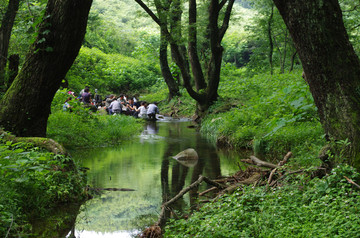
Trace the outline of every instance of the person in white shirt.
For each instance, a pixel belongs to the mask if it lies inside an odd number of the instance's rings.
[[[148,117],[147,116],[147,113],[146,102],[142,102],[140,107],[137,109],[136,110],[135,117],[144,118]]]

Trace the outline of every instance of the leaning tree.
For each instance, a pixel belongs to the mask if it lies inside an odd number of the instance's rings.
[[[280,12],[289,30],[302,63],[305,76],[317,107],[321,122],[324,128],[326,133],[331,140],[339,141],[348,139],[351,143],[348,154],[350,161],[355,167],[360,168],[360,62],[350,42],[343,22],[342,15],[338,0],[310,0],[306,1],[300,0],[273,0]]]
[[[35,42],[31,47],[30,52],[27,56],[20,72],[0,102],[0,126],[18,136],[46,136],[47,121],[50,113],[51,103],[54,96],[66,74],[76,57],[81,46],[85,34],[88,15],[93,0],[49,0],[43,18],[42,22],[39,27],[38,34]]]

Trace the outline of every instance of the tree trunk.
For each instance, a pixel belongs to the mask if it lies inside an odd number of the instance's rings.
[[[9,4],[8,5],[7,10],[2,20],[0,30],[0,85],[4,85],[5,74],[5,70],[7,62],[8,52],[11,33],[19,6],[20,0],[9,0]]]
[[[272,36],[272,25],[274,10],[274,6],[272,3],[271,8],[271,12],[268,21],[268,30],[269,48],[269,56],[268,54],[269,60],[270,70],[270,74],[273,75],[273,50],[274,48]]]
[[[9,88],[16,77],[18,73],[20,61],[20,58],[18,54],[12,54],[14,55],[10,55],[9,59],[9,63],[8,70],[9,68],[8,77],[8,81],[6,83],[7,88]]]
[[[4,129],[12,132],[18,136],[46,136],[47,120],[49,115],[52,100],[62,81],[77,55],[84,37],[87,23],[88,14],[91,6],[92,0],[49,0],[48,2],[43,21],[40,26],[38,36],[29,53],[21,70],[1,101],[0,116],[0,124]]]
[[[343,140],[348,139],[351,143],[349,150],[347,155],[350,161],[355,167],[360,168],[360,62],[350,42],[342,20],[342,13],[339,4],[337,0],[330,0],[326,1],[318,0],[311,0],[307,1],[297,0],[288,1],[286,0],[273,0],[280,12],[287,26],[292,37],[300,59],[303,65],[305,76],[317,107],[321,122],[327,135],[334,140]]]
[[[161,39],[159,57],[160,55],[160,64],[162,75],[168,87],[169,93],[169,100],[176,96],[180,96],[179,90],[179,86],[176,80],[173,76],[168,63],[168,42],[162,32],[161,34]]]
[[[198,55],[197,40],[197,13],[196,0],[190,0],[189,3],[189,30],[188,28],[189,35],[188,50],[189,56],[189,60],[191,65],[192,73],[194,78],[196,90],[198,91],[206,88],[206,84],[199,57]]]

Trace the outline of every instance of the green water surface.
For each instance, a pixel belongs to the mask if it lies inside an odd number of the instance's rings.
[[[73,152],[73,157],[80,162],[82,166],[90,168],[88,175],[88,184],[95,188],[127,188],[132,189],[136,191],[106,191],[83,205],[75,226],[77,237],[130,237],[140,231],[145,227],[151,225],[157,221],[161,204],[174,196],[180,191],[194,181],[201,175],[211,178],[216,178],[234,173],[238,170],[237,164],[240,159],[236,153],[229,153],[218,151],[215,146],[200,135],[192,126],[192,122],[149,122],[141,135],[123,143],[117,147],[92,149]],[[192,148],[197,151],[199,159],[185,165],[181,164],[171,157],[188,148]],[[180,211],[188,208],[196,203],[197,191],[191,191],[189,195],[185,196],[174,205],[174,209]],[[205,190],[208,186],[204,184],[198,190]]]

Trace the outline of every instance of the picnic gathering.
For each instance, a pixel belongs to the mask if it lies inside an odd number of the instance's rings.
[[[151,120],[156,120],[156,114],[159,114],[159,110],[156,102],[149,103],[145,101],[138,100],[138,95],[131,96],[122,94],[118,95],[112,94],[103,97],[99,94],[95,88],[95,94],[91,94],[89,86],[85,86],[85,88],[76,96],[75,92],[71,91],[72,90],[68,91],[69,96],[65,101],[63,107],[63,111],[71,111],[71,106],[69,101],[73,100],[77,100],[82,103],[86,107],[90,107],[94,111],[100,111],[105,112],[110,115],[120,115],[120,114],[132,116],[136,118],[141,118]]]

